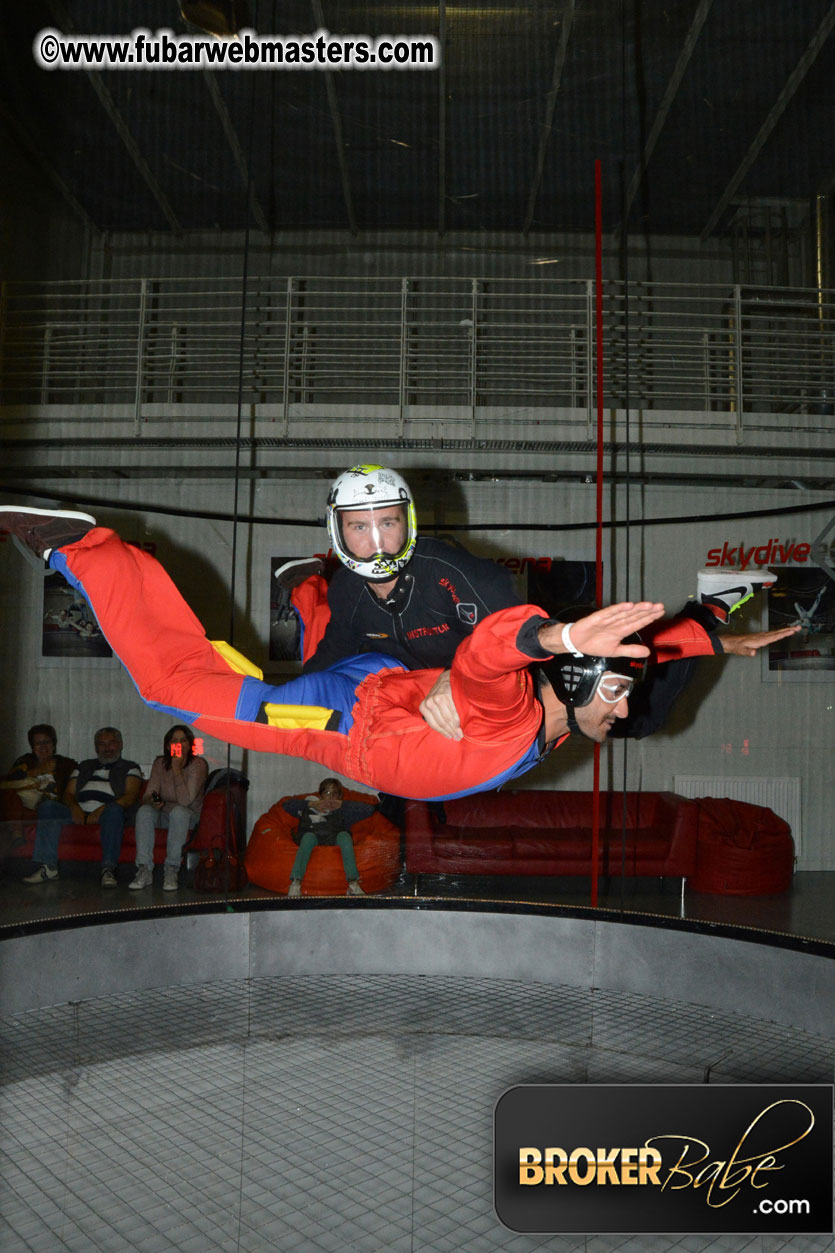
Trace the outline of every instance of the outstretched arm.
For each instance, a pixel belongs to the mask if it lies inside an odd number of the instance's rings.
[[[664,612],[663,604],[656,602],[624,602],[598,610],[570,625],[570,640],[576,649],[586,655],[602,657],[647,657],[650,651],[644,644],[622,644],[624,638],[662,617]],[[541,646],[554,655],[566,654],[568,650],[563,640],[564,624],[557,622],[540,627],[538,635]]]
[[[597,656],[622,656],[643,657],[649,655],[650,649],[643,645],[621,643],[623,638],[663,616],[664,606],[656,602],[625,602],[597,611],[570,626],[571,643],[582,653]],[[459,718],[452,695],[449,672],[444,672],[420,705],[420,713],[430,727],[449,739],[460,740],[462,736]],[[565,624],[557,622],[544,624],[538,631],[538,642],[544,651],[551,654],[564,654],[568,651],[562,637]]]
[[[799,624],[777,630],[742,634],[719,634],[719,638],[724,654],[748,657],[755,657],[758,651],[795,634],[802,629]]]

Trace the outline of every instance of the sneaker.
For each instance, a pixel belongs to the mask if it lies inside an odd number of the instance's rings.
[[[102,872],[101,877],[101,888],[113,888],[117,887],[117,880],[113,869],[109,868],[105,868]]]
[[[353,880],[348,882],[346,896],[362,896],[366,895],[359,882],[359,880]]]
[[[287,894],[288,898],[296,898],[301,896],[301,883],[299,880],[291,879]]]
[[[307,579],[324,572],[324,563],[317,558],[292,559],[282,565],[273,573],[278,585],[278,592],[272,599],[272,607],[275,624],[295,624],[298,616],[291,600],[292,591]]]
[[[33,885],[53,881],[59,879],[59,873],[57,868],[53,868],[43,864],[37,870],[22,880],[23,883]]]
[[[720,622],[727,623],[732,613],[749,600],[760,587],[767,588],[775,584],[776,576],[769,571],[743,571],[730,567],[723,570],[705,569],[698,572],[696,598],[698,602],[708,607]]]
[[[289,592],[310,577],[323,574],[325,567],[323,562],[319,558],[311,558],[295,559],[287,561],[274,572],[274,577],[282,589]]]
[[[82,512],[57,509],[48,510],[12,505],[0,505],[0,527],[12,535],[14,544],[26,559],[40,569],[54,548],[63,546],[83,538],[97,523],[92,516]]]
[[[145,865],[138,865],[136,874],[133,880],[128,885],[129,890],[134,891],[142,890],[151,886],[153,881],[153,870],[151,866]]]
[[[174,866],[164,866],[164,872],[163,891],[177,891],[179,887],[179,869]]]

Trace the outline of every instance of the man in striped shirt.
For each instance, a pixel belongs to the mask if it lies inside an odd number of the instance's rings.
[[[123,742],[121,732],[112,726],[97,730],[94,740],[96,756],[81,762],[70,777],[62,801],[44,800],[38,808],[36,835],[33,858],[38,864],[37,870],[23,880],[29,884],[41,884],[58,878],[58,847],[62,828],[67,822],[88,825],[98,824],[102,848],[101,886],[116,887],[115,870],[121,850],[124,827],[131,819],[141,789],[142,773],[139,764],[122,757]]]

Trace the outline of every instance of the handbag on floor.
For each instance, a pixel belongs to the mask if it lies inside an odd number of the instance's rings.
[[[201,856],[194,874],[194,891],[208,893],[223,893],[237,891],[246,886],[248,880],[243,861],[234,853],[229,853],[223,846],[218,845],[211,848]]]

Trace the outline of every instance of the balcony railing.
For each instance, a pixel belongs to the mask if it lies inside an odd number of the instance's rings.
[[[131,405],[139,430],[148,406],[236,405],[261,406],[286,420],[302,406],[306,421],[341,407],[373,406],[383,418],[430,420],[437,409],[468,414],[482,423],[521,412],[545,422],[562,410],[593,412],[596,405],[594,289],[590,281],[407,278],[397,279],[305,278],[253,278],[242,310],[241,285],[229,279],[155,279],[4,284],[0,301],[0,404],[13,407]],[[801,416],[831,414],[835,387],[835,291],[607,282],[604,291],[605,405],[616,409],[721,412],[741,427],[750,413]]]

